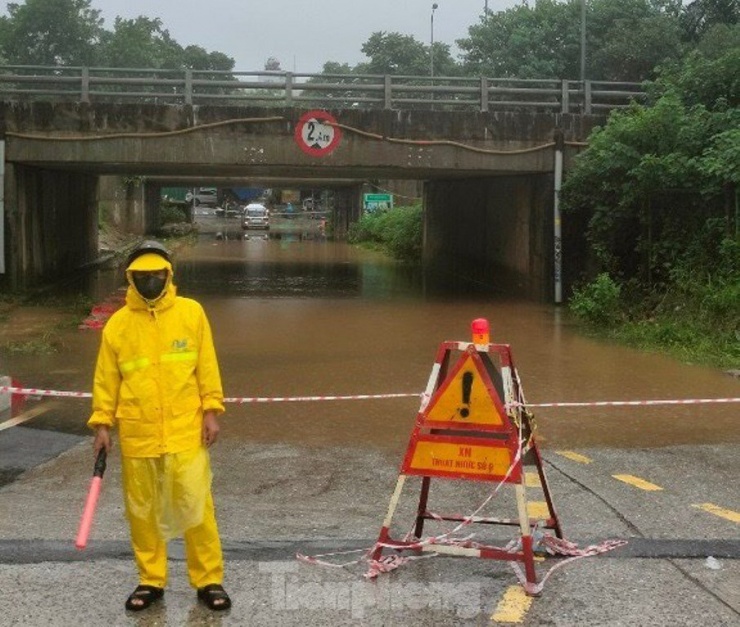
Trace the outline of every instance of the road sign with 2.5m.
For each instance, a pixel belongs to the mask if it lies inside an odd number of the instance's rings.
[[[312,110],[302,115],[296,125],[294,137],[297,144],[304,152],[312,156],[321,157],[330,154],[338,145],[341,138],[341,130],[335,118],[330,114],[321,110]]]

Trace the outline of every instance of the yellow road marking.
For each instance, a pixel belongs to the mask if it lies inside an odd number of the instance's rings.
[[[526,487],[535,488],[540,488],[541,484],[539,474],[535,472],[525,472],[525,483]]]
[[[588,457],[578,453],[571,451],[556,451],[556,453],[573,461],[580,463],[587,464],[592,463],[593,460]]]
[[[626,474],[619,474],[617,475],[611,475],[616,479],[622,481],[640,489],[648,491],[659,491],[664,489],[657,485],[642,479],[641,478]]]
[[[534,501],[527,501],[527,514],[530,519],[543,520],[547,520],[549,517],[549,510],[546,502]]]
[[[508,587],[490,619],[492,622],[505,623],[522,623],[524,619],[525,615],[532,603],[533,598],[527,595],[521,586],[517,585]]]
[[[51,401],[42,404],[23,412],[15,417],[0,423],[0,431],[4,430],[22,423],[43,414],[57,406],[59,403],[55,401]]]
[[[693,504],[692,507],[700,509],[707,512],[726,519],[736,523],[740,523],[740,513],[720,507],[711,503],[704,503],[702,504]]]

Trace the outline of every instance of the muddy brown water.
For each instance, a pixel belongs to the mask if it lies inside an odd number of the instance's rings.
[[[494,295],[471,294],[459,285],[429,280],[377,253],[299,233],[245,238],[236,229],[228,239],[204,232],[195,246],[179,249],[176,259],[176,281],[180,294],[196,298],[204,305],[213,329],[226,397],[281,397],[405,393],[418,394],[425,388],[439,343],[448,340],[470,341],[470,321],[481,316],[490,320],[492,341],[509,344],[529,403],[740,397],[740,382],[717,369],[680,363],[670,358],[586,338],[576,332],[562,308]],[[394,452],[404,450],[418,409],[417,397],[394,399],[318,401],[229,404],[224,421],[224,438],[312,445],[372,447]],[[681,406],[534,408],[540,441],[545,448],[612,447],[651,447],[678,444],[740,442],[738,404],[694,404]],[[60,332],[64,348],[50,355],[3,355],[0,369],[29,387],[89,391],[100,332],[70,328]],[[69,399],[25,425],[83,434],[90,401]],[[120,271],[100,270],[85,289],[101,301],[122,285]]]

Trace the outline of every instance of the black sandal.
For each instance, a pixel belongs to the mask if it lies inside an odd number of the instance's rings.
[[[125,605],[126,610],[133,611],[141,611],[147,608],[157,601],[163,598],[164,593],[164,589],[155,586],[147,585],[138,585],[132,594],[127,598]]]
[[[210,584],[197,590],[197,598],[211,610],[216,611],[223,611],[229,609],[231,606],[231,601],[229,596],[220,584]]]

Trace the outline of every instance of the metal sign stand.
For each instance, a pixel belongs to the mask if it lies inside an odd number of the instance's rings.
[[[537,584],[532,533],[534,525],[553,530],[559,539],[563,536],[534,435],[533,418],[526,408],[508,345],[489,344],[487,322],[479,319],[474,324],[474,343],[444,342],[439,349],[425,395],[428,400],[419,411],[387,513],[371,558],[377,562],[385,549],[419,551],[520,562],[524,565],[527,584]],[[517,514],[515,519],[433,514],[427,508],[432,478],[514,484]],[[504,548],[469,542],[449,541],[445,536],[424,540],[422,535],[426,520],[459,522],[457,529],[472,524],[519,526],[521,538],[514,548]],[[393,540],[389,530],[408,475],[421,476],[421,488],[412,539]],[[548,510],[547,519],[543,521],[529,520],[525,487],[524,465],[536,467]],[[450,371],[449,366],[452,352],[462,353]],[[475,324],[485,322],[485,334],[475,334]]]

